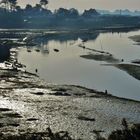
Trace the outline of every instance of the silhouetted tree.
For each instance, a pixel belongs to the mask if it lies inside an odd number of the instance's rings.
[[[73,8],[69,9],[69,10],[64,8],[60,8],[57,10],[55,10],[55,13],[56,17],[63,18],[75,18],[79,16],[79,14],[77,10]]]
[[[31,11],[33,7],[31,6],[33,5],[27,4],[25,8],[25,11]]]
[[[79,13],[77,9],[73,8],[72,8],[68,11],[70,12],[70,16],[73,18],[80,16],[79,15]]]
[[[47,1],[49,0],[40,0],[40,5],[45,8],[46,8],[49,2]]]
[[[94,9],[88,9],[90,10],[85,10],[83,14],[81,15],[85,17],[90,17],[99,16],[100,14]]]
[[[41,11],[42,8],[40,4],[36,4],[34,8],[36,12],[37,11]]]
[[[20,6],[18,4],[15,8],[17,12],[22,12],[22,10]]]
[[[56,17],[63,18],[65,18],[69,16],[70,14],[69,10],[64,8],[60,8],[57,10],[55,10],[55,13]]]

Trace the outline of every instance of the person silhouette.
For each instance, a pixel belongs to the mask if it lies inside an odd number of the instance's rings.
[[[36,74],[38,71],[38,69],[35,69]]]

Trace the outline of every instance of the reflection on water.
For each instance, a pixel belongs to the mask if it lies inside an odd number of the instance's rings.
[[[101,59],[101,61],[94,59],[86,59],[79,56],[86,55],[90,53],[94,54],[98,53],[103,54],[106,52],[114,58],[118,60],[123,60],[123,63],[130,63],[130,61],[140,58],[140,46],[134,44],[134,42],[127,37],[134,35],[140,34],[140,30],[127,33],[88,33],[83,34],[79,33],[75,34],[73,33],[69,34],[65,33],[61,34],[57,33],[58,34],[51,34],[36,38],[35,40],[38,45],[34,47],[24,47],[19,49],[18,57],[19,61],[27,66],[26,69],[31,72],[35,72],[35,69],[38,69],[38,73],[41,78],[49,82],[60,84],[72,84],[84,86],[90,88],[92,88],[103,91],[107,89],[111,93],[117,96],[140,100],[139,92],[140,90],[140,81],[131,76],[124,71],[120,70],[113,66],[101,65],[108,63]],[[26,51],[30,49],[30,52]],[[57,49],[59,51],[54,51]]]

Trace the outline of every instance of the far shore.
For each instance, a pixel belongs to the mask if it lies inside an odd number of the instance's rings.
[[[108,32],[106,31],[113,32],[127,32],[135,30],[139,30],[140,29],[140,25],[138,26],[110,26],[106,27],[94,28],[95,27],[91,28],[87,29],[89,28],[84,29],[86,28],[67,28],[63,27],[49,28],[51,27],[47,28],[0,28],[0,32],[3,31],[9,31],[13,32],[14,31],[18,32],[25,31],[23,32],[29,31],[33,31],[31,32],[38,31],[45,31],[43,30],[50,31],[57,31],[55,32],[59,31],[62,32],[62,33],[66,31],[69,32],[76,32],[74,33],[81,32],[90,32],[99,31],[104,32],[104,31]]]

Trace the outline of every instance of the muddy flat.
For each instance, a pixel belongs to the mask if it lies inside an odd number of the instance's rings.
[[[4,70],[0,70],[0,76],[2,77],[0,81],[0,118],[0,130],[1,132],[14,134],[24,132],[40,132],[45,131],[49,126],[54,132],[63,131],[68,131],[71,136],[75,139],[81,138],[82,139],[91,140],[95,139],[95,135],[92,130],[102,131],[102,136],[108,136],[112,131],[117,129],[122,128],[121,121],[125,117],[130,125],[136,123],[140,123],[140,103],[135,101],[123,99],[111,96],[107,93],[101,92],[94,90],[87,89],[83,87],[78,86],[66,85],[56,85],[48,84],[41,80],[37,77],[20,71]]]

